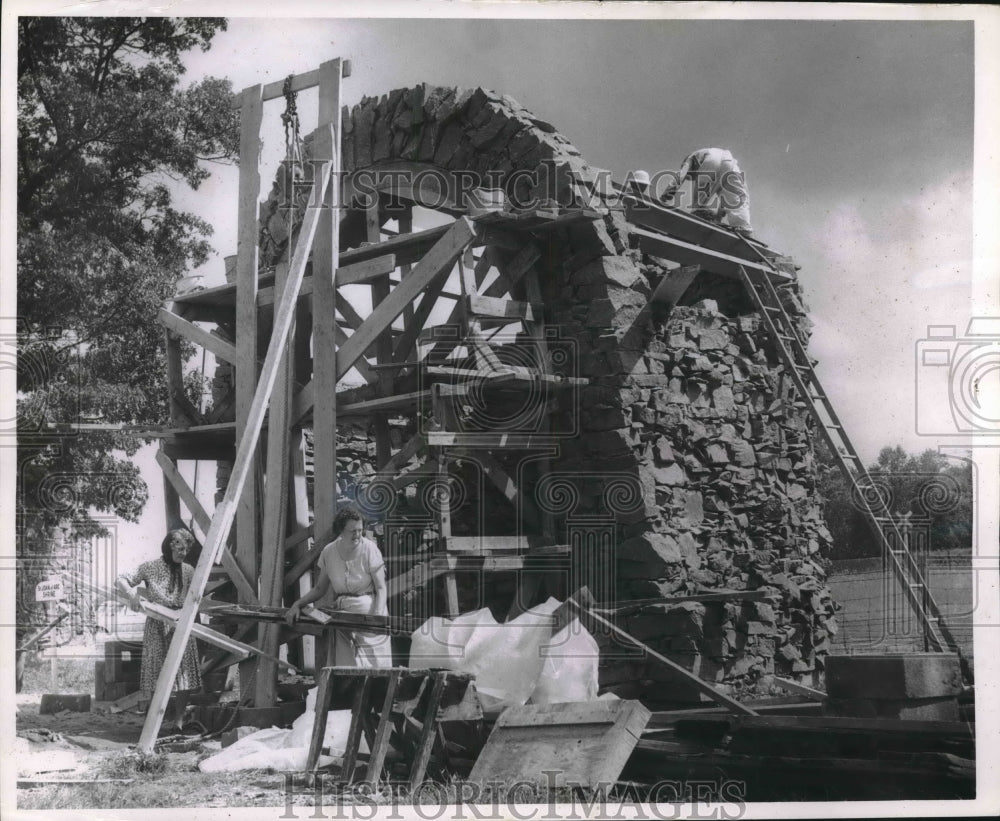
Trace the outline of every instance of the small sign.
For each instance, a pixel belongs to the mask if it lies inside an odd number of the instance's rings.
[[[65,596],[62,580],[58,578],[50,578],[42,581],[36,585],[35,594],[35,602],[41,602],[58,601],[62,600]]]

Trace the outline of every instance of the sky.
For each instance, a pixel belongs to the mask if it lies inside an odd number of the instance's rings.
[[[747,175],[755,234],[773,248],[796,259],[814,327],[810,350],[819,363],[816,370],[862,458],[870,464],[885,444],[918,451],[948,440],[917,435],[914,410],[924,374],[915,365],[916,347],[931,325],[955,325],[961,337],[969,318],[973,273],[974,28],[970,21],[720,20],[299,19],[230,17],[228,30],[217,35],[209,51],[186,56],[186,83],[214,75],[230,79],[235,90],[310,70],[337,56],[352,60],[352,74],[341,88],[345,104],[418,83],[485,87],[509,94],[571,139],[592,166],[608,169],[620,180],[632,169],[676,169],[689,151],[706,145],[730,148]],[[178,202],[214,224],[217,256],[200,271],[207,285],[223,282],[223,256],[235,253],[236,169],[221,167],[199,190],[178,192]],[[262,187],[266,193],[283,150],[279,100],[264,108]],[[154,556],[162,515],[158,470],[147,455],[152,500],[135,535]],[[305,92],[297,100],[306,132],[315,124],[316,92]],[[211,506],[211,473],[201,468],[200,493]]]

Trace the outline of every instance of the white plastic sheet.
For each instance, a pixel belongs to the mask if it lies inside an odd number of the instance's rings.
[[[410,668],[437,667],[475,674],[477,691],[485,707],[494,708],[525,704],[530,700],[535,703],[589,700],[597,697],[598,646],[591,635],[575,620],[555,637],[551,636],[551,617],[560,604],[555,598],[551,599],[504,624],[499,624],[487,608],[460,615],[451,621],[435,616],[413,633],[409,663]]]
[[[315,717],[316,687],[307,692],[306,710],[293,724],[291,729],[272,728],[262,729],[244,737],[215,755],[201,761],[198,768],[203,772],[227,772],[252,769],[305,770]],[[340,756],[344,753],[351,720],[351,710],[342,710],[329,712],[322,746],[329,748],[331,756],[320,756],[320,765],[324,766],[332,761],[332,756]],[[364,738],[361,738],[361,752],[367,752]]]

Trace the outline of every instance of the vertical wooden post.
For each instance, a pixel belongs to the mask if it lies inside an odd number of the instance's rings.
[[[280,607],[283,593],[284,561],[284,538],[286,534],[289,466],[289,422],[292,387],[293,346],[289,341],[280,354],[270,408],[266,454],[266,477],[261,557],[260,596],[263,605]],[[272,707],[276,700],[277,666],[274,660],[278,653],[280,624],[270,623],[259,626],[261,656],[257,661],[254,703],[256,707]],[[276,267],[275,289],[278,294],[283,290],[287,280],[288,266],[284,261]]]
[[[176,427],[180,425],[183,415],[174,396],[175,390],[183,388],[183,366],[180,340],[168,331],[164,331],[165,337],[165,348],[167,371],[167,383],[169,398],[170,420],[171,426]],[[164,495],[166,528],[170,528],[177,522],[182,521],[180,500],[179,495],[169,481],[164,476]]]
[[[234,373],[236,400],[236,441],[240,442],[246,433],[248,414],[257,384],[257,312],[259,205],[260,183],[260,131],[263,107],[263,92],[261,84],[244,89],[241,96],[241,119],[236,279],[236,332],[237,360]],[[257,585],[259,532],[257,497],[256,467],[252,466],[249,480],[245,485],[237,507],[234,553],[237,563],[243,574],[253,585]],[[258,658],[252,657],[240,663],[241,698],[247,695],[249,682],[254,678]],[[257,454],[253,453],[251,461],[256,462]]]
[[[294,522],[294,529],[298,531],[307,528],[310,522],[305,463],[305,444],[301,428],[297,426],[292,430],[290,449],[291,462],[290,489],[291,510],[290,517]],[[315,664],[316,660],[315,653],[316,641],[314,636],[306,635],[301,638],[301,649],[300,668],[316,670]],[[312,586],[312,575],[307,571],[299,577],[296,583],[296,592],[292,598],[297,598],[309,592]],[[309,551],[313,540],[308,540],[300,546],[296,553],[297,559]]]
[[[333,139],[316,145],[316,158],[333,161],[333,207],[323,208],[313,252],[313,379],[315,400],[313,414],[314,444],[314,537],[321,545],[330,540],[337,497],[336,442],[337,424],[336,401],[336,288],[335,277],[339,256],[339,205],[342,194],[340,174],[341,94],[342,63],[339,58],[323,64],[320,69],[319,94],[319,125],[332,125]],[[321,135],[331,133],[323,128]]]
[[[407,205],[404,212],[398,216],[398,222],[399,236],[413,232],[413,227],[412,206]],[[413,303],[411,302],[404,308],[403,319],[404,327],[408,327],[414,322],[415,316]],[[400,266],[400,279],[404,280],[411,270],[411,266],[408,262]]]
[[[383,412],[375,412],[374,417],[374,425],[376,444],[376,463],[379,469],[387,463],[391,457],[391,444],[387,414]],[[381,241],[381,216],[379,194],[375,191],[373,202],[369,203],[366,209],[366,237],[368,242],[375,244]],[[380,364],[388,364],[392,362],[392,332],[390,323],[379,336],[376,347],[376,361]],[[391,286],[388,275],[373,280],[371,284],[371,297],[373,309],[389,295]],[[394,374],[390,371],[382,371],[379,376],[379,395],[383,397],[392,396],[394,391]]]

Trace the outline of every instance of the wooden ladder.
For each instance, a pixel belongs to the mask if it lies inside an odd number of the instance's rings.
[[[784,308],[777,290],[767,273],[752,275],[741,265],[740,272],[744,286],[755,307],[762,317],[776,353],[792,380],[799,395],[809,409],[861,508],[869,525],[903,590],[906,598],[921,624],[926,649],[959,653],[958,645],[945,623],[940,610],[891,512],[856,451],[819,380],[796,327]],[[750,244],[746,243],[772,270],[774,263]]]

